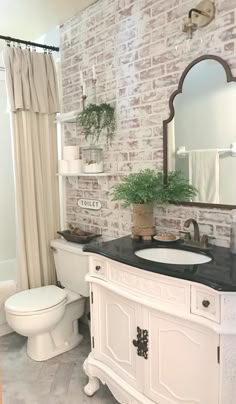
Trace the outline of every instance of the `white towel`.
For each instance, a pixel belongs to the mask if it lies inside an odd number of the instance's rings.
[[[189,152],[189,174],[190,184],[197,188],[198,194],[194,199],[195,202],[212,203],[220,203],[219,181],[219,152],[216,150],[193,150]]]
[[[168,170],[171,171],[175,171],[176,169],[176,156],[175,137],[175,118],[173,118],[171,122],[168,125],[168,149],[167,147],[168,155]]]

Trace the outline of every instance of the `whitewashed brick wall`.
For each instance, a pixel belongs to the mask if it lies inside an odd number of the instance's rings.
[[[95,65],[97,74],[97,102],[105,101],[112,103],[116,107],[117,130],[112,146],[108,150],[104,142],[105,154],[105,170],[117,174],[106,179],[102,178],[97,180],[78,178],[66,183],[67,196],[66,213],[68,223],[78,224],[85,229],[98,231],[108,238],[122,236],[130,232],[131,220],[130,211],[122,209],[119,203],[111,201],[111,188],[120,178],[120,173],[127,173],[148,167],[161,170],[163,166],[162,123],[169,115],[168,101],[171,94],[176,88],[183,69],[194,59],[203,54],[212,54],[219,55],[227,61],[236,76],[236,56],[235,52],[236,36],[235,18],[236,0],[216,0],[216,19],[207,27],[197,32],[189,45],[182,31],[182,22],[189,9],[196,5],[196,0],[100,0],[95,4],[65,23],[61,28],[63,103],[64,112],[81,109],[80,71],[83,72],[88,91],[88,102],[94,102],[95,94],[92,85],[92,66]],[[170,206],[156,208],[156,225],[162,229],[172,229],[177,233],[183,226],[184,221],[192,216],[200,222],[201,231],[216,236],[218,245],[229,245],[231,215],[229,211]],[[65,129],[65,144],[75,144],[86,145],[76,124],[66,124]],[[86,211],[76,206],[79,197],[97,198],[102,201],[102,211]]]

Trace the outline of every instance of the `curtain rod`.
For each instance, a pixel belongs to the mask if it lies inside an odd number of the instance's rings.
[[[33,46],[41,48],[46,49],[53,51],[59,52],[59,47],[52,46],[46,45],[41,44],[29,41],[18,39],[7,36],[0,35],[0,39],[2,39],[8,42],[13,42],[23,44],[30,46]]]

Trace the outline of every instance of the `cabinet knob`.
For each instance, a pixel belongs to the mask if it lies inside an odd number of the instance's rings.
[[[202,303],[203,307],[208,308],[210,305],[210,301],[208,300],[203,300]]]
[[[98,265],[95,267],[96,271],[99,271],[101,268],[102,267]]]

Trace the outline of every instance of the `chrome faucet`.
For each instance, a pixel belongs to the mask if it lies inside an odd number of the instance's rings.
[[[210,248],[211,246],[209,243],[209,239],[213,239],[216,237],[205,235],[205,234],[200,237],[200,233],[199,226],[196,220],[194,219],[187,219],[184,224],[184,228],[189,228],[191,223],[192,225],[193,223],[194,232],[193,239],[191,236],[190,232],[185,230],[179,232],[184,234],[184,239],[185,243],[191,245],[203,248]]]

